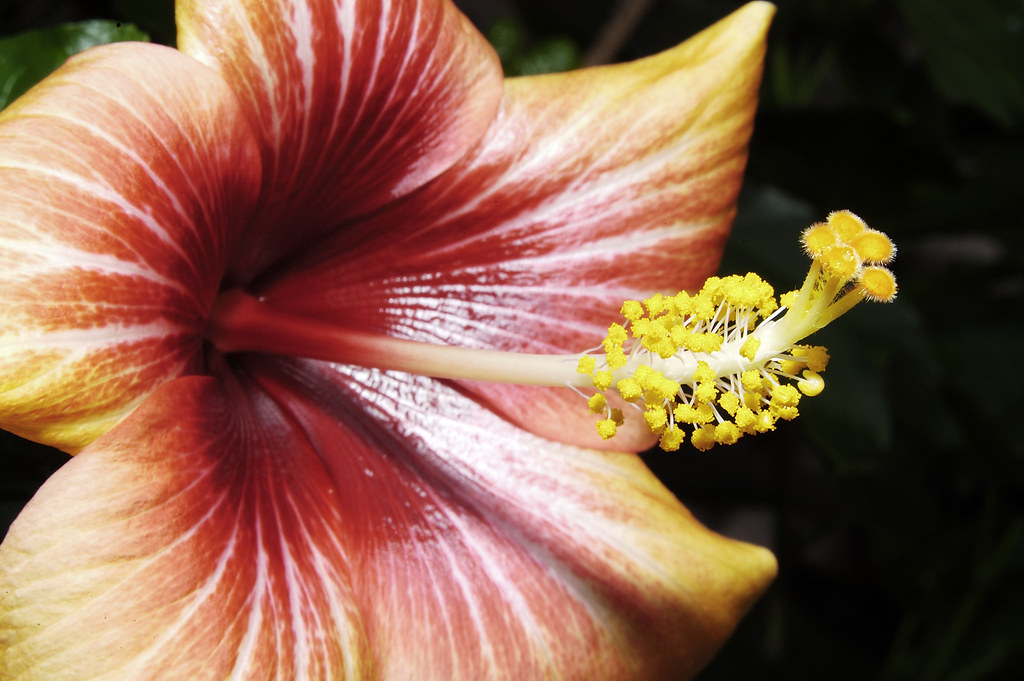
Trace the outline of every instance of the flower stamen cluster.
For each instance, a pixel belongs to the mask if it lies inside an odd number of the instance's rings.
[[[868,228],[861,219],[848,211],[839,211],[804,231],[801,241],[813,263],[801,288],[776,299],[772,287],[755,274],[711,277],[697,294],[655,295],[643,301],[627,300],[622,306],[623,323],[611,323],[601,353],[582,355],[577,371],[588,376],[597,392],[587,401],[591,411],[601,416],[596,426],[601,438],[610,439],[624,420],[621,410],[609,407],[608,391],[640,410],[649,429],[659,435],[661,448],[674,452],[687,438],[700,451],[718,444],[732,444],[744,435],[774,430],[777,421],[796,418],[801,397],[818,395],[824,388],[823,372],[830,358],[825,347],[800,344],[801,340],[839,317],[862,300],[891,301],[896,293],[895,277],[882,265],[892,259],[896,248],[885,234]]]

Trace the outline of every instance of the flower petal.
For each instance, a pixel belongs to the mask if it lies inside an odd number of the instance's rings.
[[[480,138],[494,114],[501,94],[501,69],[493,50],[448,0],[185,0],[177,2],[180,49],[219,69],[235,87],[261,137],[264,151],[264,203],[255,237],[233,265],[236,280],[243,283],[283,255],[289,254],[334,228],[340,218],[358,216],[412,190],[442,172]]]
[[[165,380],[196,370],[204,319],[216,293],[229,250],[254,203],[260,170],[255,143],[230,90],[215,72],[170,48],[125,43],[100,47],[77,56],[0,114],[0,309],[0,428],[74,452],[107,430]]]
[[[418,679],[454,680],[555,678],[596,680],[600,679],[689,678],[707,662],[774,575],[776,562],[766,550],[723,538],[702,527],[656,479],[636,456],[558,445],[525,433],[451,387],[422,377],[305,363],[268,370],[268,361],[255,372],[307,433],[346,492],[338,496],[339,511],[350,527],[353,583],[383,678],[406,678],[413,669]],[[373,449],[355,446],[350,438],[339,436],[339,424],[355,430]],[[316,404],[299,395],[317,395]]]
[[[352,591],[347,560],[335,534],[340,519],[332,498],[337,494],[317,456],[294,435],[274,407],[238,394],[228,397],[213,379],[192,377],[165,384],[128,418],[58,471],[41,489],[13,525],[0,550],[0,677],[10,681],[66,679],[281,679],[368,679],[371,661]]]
[[[335,239],[258,290],[268,303],[288,310],[364,330],[437,343],[536,352],[579,352],[599,344],[623,300],[696,287],[715,270],[735,211],[756,104],[767,27],[774,10],[770,3],[754,2],[672,50],[631,64],[508,81],[501,111],[483,141],[464,160],[422,190],[339,232]],[[589,446],[603,446],[580,400],[567,391],[488,385],[480,392],[517,422],[547,437]],[[638,426],[611,444],[620,448],[644,448],[644,427]]]
[[[248,358],[264,390],[220,388],[208,379],[182,378],[157,391],[136,412],[56,474],[22,513],[0,549],[0,676],[11,681],[62,678],[157,678],[170,667],[178,678],[355,679],[415,678],[424,681],[554,678],[589,680],[689,677],[707,661],[775,571],[767,551],[721,538],[701,527],[632,455],[594,452],[550,443],[525,434],[451,389],[428,379],[363,370],[333,374],[322,364]]]

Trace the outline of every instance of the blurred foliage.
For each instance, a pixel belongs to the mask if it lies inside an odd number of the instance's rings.
[[[529,75],[571,70],[580,67],[581,57],[575,42],[565,37],[547,37],[537,40],[532,40],[523,24],[511,17],[496,22],[487,29],[486,36],[498,53],[505,73],[510,76]]]
[[[648,463],[703,521],[727,534],[770,545],[779,557],[781,575],[702,679],[997,681],[1024,678],[1024,448],[1015,424],[1024,384],[1019,356],[1024,346],[1024,221],[1019,205],[1024,140],[1024,4],[1019,0],[781,0],[770,38],[761,103],[740,210],[722,271],[757,270],[782,291],[799,283],[806,265],[795,240],[798,230],[836,208],[850,208],[895,238],[901,250],[894,266],[902,288],[896,304],[860,307],[820,336],[833,354],[824,394],[803,404],[804,416],[771,434],[706,454],[648,454]],[[616,7],[614,0],[455,0],[492,40],[510,74],[575,68]],[[101,17],[135,23],[163,43],[174,42],[168,3],[139,0],[94,3],[47,0],[2,7],[0,23],[6,33],[51,22]],[[637,58],[667,48],[743,4],[732,0],[659,0],[620,49],[619,59]],[[6,436],[0,443],[3,471],[0,501],[11,516],[64,457]]]
[[[172,0],[33,0],[29,2],[22,0],[0,0],[0,35],[12,35],[30,29],[56,26],[60,24],[101,19],[135,25],[153,41],[169,45],[174,45],[176,33]]]
[[[68,57],[93,46],[120,41],[146,41],[149,37],[133,25],[112,21],[94,20],[23,32],[17,35],[0,39],[0,110],[66,61]]]
[[[951,101],[976,107],[1008,129],[1024,121],[1024,51],[1020,48],[1024,40],[1024,4],[1010,0],[971,2],[960,0],[899,0],[899,5],[926,63],[931,78],[938,91]]]

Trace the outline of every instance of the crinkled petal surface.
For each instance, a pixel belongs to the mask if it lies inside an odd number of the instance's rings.
[[[334,239],[257,290],[270,304],[302,315],[332,319],[339,325],[428,342],[535,352],[578,352],[599,344],[623,300],[697,287],[715,270],[733,218],[755,112],[766,30],[774,9],[767,3],[752,3],[673,50],[634,63],[507,81],[501,112],[483,140],[464,160],[421,190],[338,232]],[[486,385],[479,389],[480,397],[536,433],[564,441],[600,447],[591,415],[579,407],[579,397],[565,390]],[[650,436],[637,418],[610,443],[620,448],[646,448]]]
[[[419,680],[688,678],[707,661],[775,571],[769,552],[720,537],[701,527],[632,454],[601,452],[552,443],[519,430],[449,385],[407,375],[327,367],[322,363],[249,357],[241,386],[222,386],[206,378],[183,378],[164,387],[119,426],[85,450],[49,481],[17,521],[0,551],[0,673],[9,681],[166,678],[209,679],[415,679]]]
[[[442,172],[477,142],[494,116],[501,94],[502,71],[494,51],[449,0],[179,0],[177,7],[180,49],[219,70],[236,90],[263,143],[265,191],[257,225],[231,265],[235,282],[246,283],[282,256],[306,247],[337,226],[339,219],[362,215],[415,188]]]
[[[236,239],[257,194],[260,163],[254,137],[224,81],[212,70],[170,48],[125,43],[95,48],[76,57],[0,114],[0,337],[0,423],[6,430],[74,452],[110,428],[158,385],[180,375],[196,371],[205,320],[226,267],[228,246]]]

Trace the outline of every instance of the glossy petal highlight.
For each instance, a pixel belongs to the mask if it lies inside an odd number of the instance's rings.
[[[341,219],[362,215],[434,178],[459,158],[480,138],[496,111],[501,92],[501,68],[492,49],[449,0],[186,0],[178,2],[179,44],[183,51],[218,69],[237,91],[261,138],[264,156],[264,193],[259,224],[247,252],[238,254],[231,268],[236,282],[245,283],[273,262],[333,230]]]
[[[334,320],[339,325],[435,343],[536,352],[578,352],[599,344],[623,300],[696,287],[715,270],[734,214],[755,112],[766,30],[774,10],[768,3],[752,3],[671,51],[629,64],[508,81],[501,111],[483,141],[461,162],[422,190],[339,232],[335,239],[258,290],[270,303],[296,313]],[[531,431],[566,442],[605,448],[579,398],[568,391],[486,385],[479,390],[481,397]],[[650,442],[648,430],[638,424],[618,437],[616,447],[644,449]]]
[[[111,427],[160,384],[176,376],[196,371],[204,321],[226,266],[229,252],[254,203],[260,175],[255,140],[224,81],[208,68],[168,47],[121,43],[81,53],[0,114],[0,308],[0,424],[5,430],[74,452]]]

